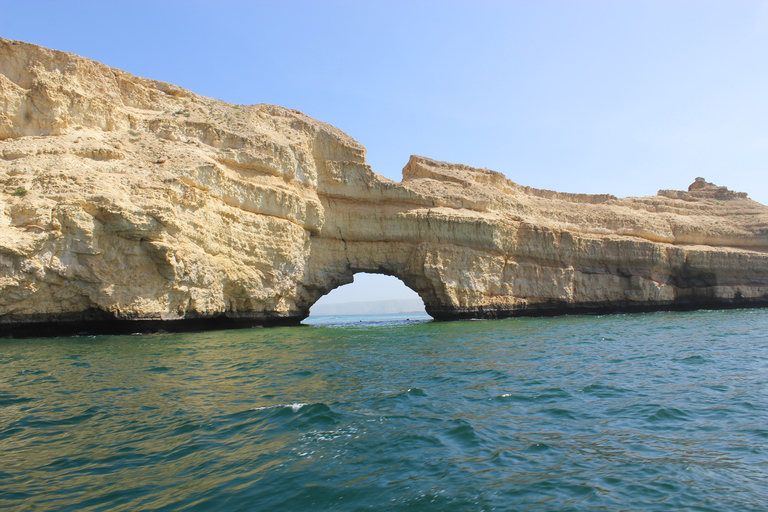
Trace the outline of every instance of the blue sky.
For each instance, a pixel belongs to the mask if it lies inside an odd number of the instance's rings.
[[[192,1],[116,2],[0,0],[0,36],[76,53],[141,76],[171,82],[204,95],[236,103],[271,103],[294,108],[342,129],[368,147],[368,161],[379,174],[400,181],[402,168],[412,154],[496,170],[523,185],[569,192],[610,193],[619,196],[646,196],[663,188],[684,189],[699,175],[768,204],[768,1],[725,0],[657,1],[606,0],[456,1]]]

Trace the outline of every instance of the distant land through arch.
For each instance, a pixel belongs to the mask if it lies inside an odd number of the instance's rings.
[[[354,282],[335,289],[315,303],[310,310],[310,318],[317,316],[396,314],[401,313],[425,313],[423,301],[416,292],[410,289],[395,277],[381,274],[361,273],[354,274]]]

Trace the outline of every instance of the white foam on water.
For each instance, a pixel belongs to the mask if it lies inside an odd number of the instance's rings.
[[[274,409],[283,407],[287,407],[291,408],[292,412],[297,412],[303,407],[309,404],[306,403],[295,403],[291,404],[281,404],[269,406],[263,406],[254,408],[251,410],[259,410]]]

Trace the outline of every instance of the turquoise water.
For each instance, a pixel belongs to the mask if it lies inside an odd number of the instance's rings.
[[[0,340],[0,508],[36,511],[146,510],[395,511],[563,510],[766,510],[768,502],[768,310],[721,311],[433,323],[415,315],[399,318],[313,319],[313,326],[194,333],[17,340]]]

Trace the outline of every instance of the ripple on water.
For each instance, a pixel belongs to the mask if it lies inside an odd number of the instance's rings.
[[[306,428],[308,426],[331,426],[339,423],[342,415],[334,411],[327,405],[323,403],[301,405],[298,409],[293,408],[295,404],[275,410],[272,414],[270,418],[283,418],[287,419],[286,426],[291,428],[298,429]]]
[[[619,387],[599,384],[591,384],[581,389],[581,392],[599,398],[610,398],[621,397],[622,395],[634,393],[633,391]]]
[[[447,422],[442,438],[446,444],[458,444],[464,446],[479,446],[481,441],[474,428],[470,423],[462,419],[455,419]]]
[[[427,393],[423,390],[419,388],[409,388],[407,391],[407,395],[413,397],[427,397]]]
[[[527,453],[539,453],[548,451],[552,448],[549,445],[543,442],[538,442],[530,445],[522,452]]]
[[[538,412],[556,420],[577,420],[579,415],[576,413],[567,409],[559,408],[548,408],[540,409]]]
[[[424,433],[420,434],[407,434],[400,436],[395,440],[400,447],[405,450],[415,450],[433,448],[441,448],[445,446],[438,436],[431,433]]]
[[[694,365],[698,365],[710,363],[711,361],[702,356],[696,355],[691,356],[681,359],[673,359],[686,364]]]
[[[22,404],[30,402],[34,400],[34,398],[17,395],[10,393],[0,392],[0,407]]]
[[[172,368],[165,366],[154,366],[146,369],[147,372],[156,373],[164,373],[168,372],[172,370]]]
[[[494,402],[505,403],[528,403],[535,402],[536,398],[535,396],[531,396],[512,393],[506,393],[501,395],[496,396],[489,399]]]
[[[689,421],[691,417],[687,413],[677,408],[671,407],[667,407],[663,408],[660,408],[647,418],[649,422],[674,422]]]

